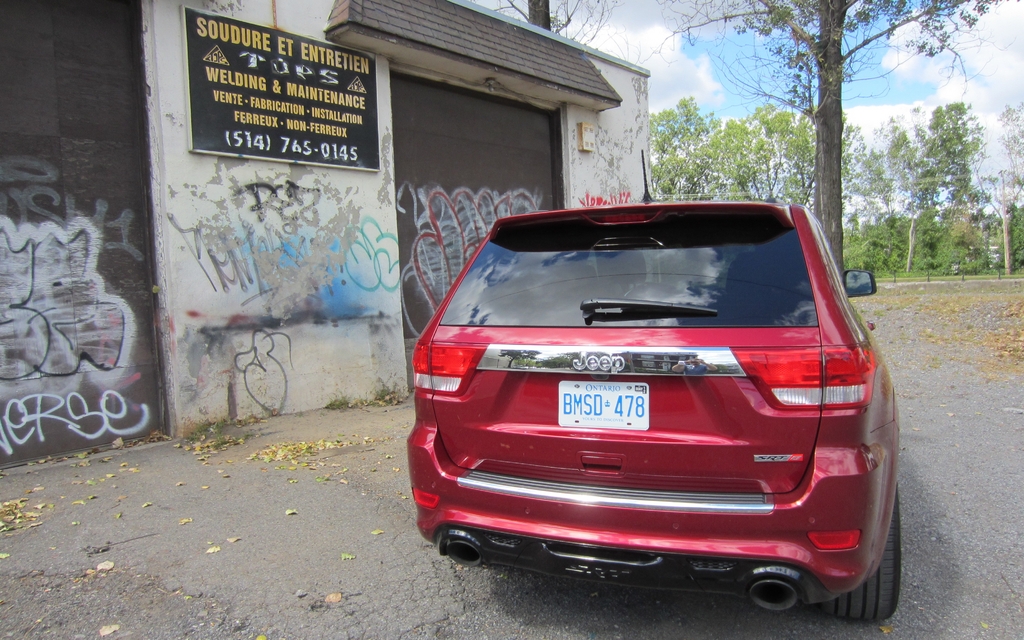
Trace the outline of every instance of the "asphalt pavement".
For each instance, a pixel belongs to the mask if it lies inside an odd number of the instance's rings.
[[[1024,375],[975,342],[958,342],[956,326],[947,327],[921,303],[878,296],[860,307],[873,322],[894,373],[903,421],[900,469],[904,566],[901,606],[893,619],[879,623],[839,621],[808,605],[771,613],[737,597],[639,589],[537,575],[501,567],[465,569],[440,556],[416,531],[405,466],[405,439],[413,420],[411,405],[326,410],[273,418],[230,431],[246,441],[215,453],[185,450],[186,441],[160,442],[5,470],[0,481],[0,501],[24,500],[22,528],[0,533],[0,637],[109,638],[505,638],[913,638],[1024,638],[1024,492]],[[319,442],[338,445],[292,462],[249,459],[254,453],[282,451],[284,443]]]

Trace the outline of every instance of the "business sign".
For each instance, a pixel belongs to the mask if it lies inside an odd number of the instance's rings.
[[[190,150],[199,152],[300,163],[377,170],[379,166],[376,77],[375,59],[370,55],[263,26],[184,8],[190,115]]]

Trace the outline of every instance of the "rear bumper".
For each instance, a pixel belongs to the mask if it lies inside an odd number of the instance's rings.
[[[437,530],[435,542],[442,555],[448,555],[449,544],[469,545],[479,553],[481,564],[510,566],[556,576],[569,576],[592,581],[632,586],[718,593],[747,596],[752,585],[763,580],[781,581],[794,587],[803,602],[820,602],[833,597],[813,574],[793,565],[738,558],[691,556],[661,552],[656,553],[567,543],[457,526],[442,526]]]
[[[770,508],[753,512],[694,508],[674,509],[580,502],[542,495],[516,495],[465,482],[470,472],[451,463],[441,443],[429,409],[424,408],[408,440],[409,465],[412,487],[440,497],[436,508],[417,507],[417,525],[424,537],[437,544],[443,553],[453,530],[475,536],[483,562],[521,567],[546,573],[646,586],[745,594],[758,571],[773,566],[794,573],[783,580],[793,584],[805,602],[818,602],[855,589],[877,568],[883,551],[895,492],[895,454],[898,449],[898,429],[895,422],[870,432],[867,443],[845,444],[831,439],[827,429],[821,430],[813,464],[797,488],[789,493],[764,496]],[[860,545],[850,550],[822,551],[811,545],[807,531],[836,531],[860,529]],[[617,552],[633,553],[643,561],[625,574],[613,560]],[[732,562],[729,571],[718,574],[695,570],[695,562]],[[506,547],[493,542],[493,536],[522,539],[521,544]],[[559,545],[594,550],[589,553],[558,554]],[[589,564],[573,556],[593,558]]]

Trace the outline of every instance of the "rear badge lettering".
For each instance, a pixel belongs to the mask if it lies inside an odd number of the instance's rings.
[[[780,455],[754,455],[754,462],[802,462],[804,458],[803,454],[784,454]]]
[[[578,371],[588,371],[613,373],[617,373],[625,369],[625,360],[622,356],[598,352],[588,352],[586,353],[580,353],[578,357],[572,361],[572,367]]]

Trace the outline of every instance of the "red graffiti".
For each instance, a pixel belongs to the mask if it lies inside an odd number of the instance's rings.
[[[588,207],[627,204],[631,201],[631,191],[622,191],[618,193],[605,196],[592,196],[588,191],[584,197],[579,199],[580,205]]]

